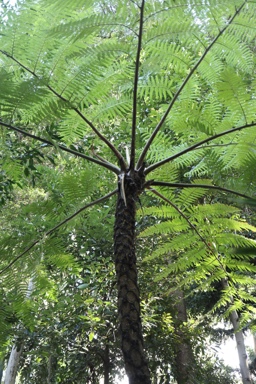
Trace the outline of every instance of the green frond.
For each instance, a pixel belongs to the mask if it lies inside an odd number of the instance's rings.
[[[231,25],[230,29],[230,33],[232,33],[236,36],[240,36],[241,39],[250,43],[250,42],[254,40],[255,34],[255,26],[253,20],[254,14],[255,16],[256,6],[254,2],[250,2],[250,7],[247,7],[242,10],[244,11],[240,13],[237,18],[235,22]]]
[[[148,69],[148,71],[156,68],[157,70],[159,65],[169,71],[170,75],[170,81],[172,72],[176,73],[180,73],[184,74],[188,69],[191,65],[191,57],[190,52],[185,50],[183,46],[179,46],[179,44],[174,42],[170,43],[165,41],[153,41],[149,46],[148,53],[150,56],[150,60],[146,58],[142,68]],[[151,66],[153,63],[153,69]]]
[[[165,181],[166,182],[172,182],[174,183],[179,181],[180,175],[180,171],[178,167],[173,163],[168,163],[170,164],[166,164],[164,167],[158,168],[155,172],[154,170],[151,174],[152,179]],[[169,193],[172,191],[168,188]]]
[[[252,53],[247,44],[243,43],[237,36],[239,34],[225,33],[225,36],[221,37],[215,47],[214,52],[217,56],[224,60],[227,64],[231,65],[235,68],[245,72],[251,72],[253,65],[253,57]]]
[[[195,206],[190,208],[194,214],[199,215],[203,218],[207,218],[209,219],[212,217],[216,217],[214,218],[221,217],[226,217],[226,216],[238,214],[240,210],[236,207],[224,204],[218,203],[214,203],[216,204],[204,204]]]
[[[214,86],[215,81],[218,81],[219,77],[222,72],[224,67],[224,63],[218,55],[211,51],[210,51],[203,62],[200,65],[198,69],[199,74],[201,75],[204,80],[210,86]]]
[[[239,260],[235,259],[233,260],[228,260],[227,265],[228,263],[228,267],[231,271],[238,272],[236,271],[243,272],[247,272],[254,273],[256,272],[256,268],[249,262],[244,261],[246,260]],[[242,284],[246,284],[249,286],[252,282],[253,279],[249,279],[251,278],[247,275],[248,276],[242,276],[236,277],[236,276],[235,272],[232,276],[232,274],[230,274],[230,277],[232,280],[233,281],[242,285]]]
[[[158,18],[158,22],[154,26],[153,28],[148,28],[144,34],[144,38],[147,43],[156,41],[159,37],[163,40],[170,41],[174,41],[177,39],[183,39],[194,33],[196,34],[198,27],[195,23],[192,23],[193,17],[189,12],[186,12],[186,18],[185,16],[181,22],[177,15],[180,15],[181,10],[186,11],[187,4],[184,2],[180,9],[170,6],[171,12],[162,13],[162,18]],[[149,25],[154,23],[154,19],[150,18],[148,22]]]
[[[157,282],[167,278],[168,277],[172,276],[175,274],[180,274],[184,276],[181,278],[185,280],[181,282],[182,285],[186,281],[185,276],[186,276],[185,271],[187,267],[187,264],[189,264],[189,267],[193,267],[198,261],[198,263],[204,258],[205,252],[203,249],[193,249],[189,251],[188,251],[190,259],[187,259],[186,256],[181,257],[180,256],[178,261],[170,264],[162,269],[162,272],[160,272],[156,275],[154,280]],[[194,276],[193,275],[193,279],[189,282],[196,281],[200,282],[202,278],[198,275]],[[205,276],[205,272],[204,275],[202,276]]]
[[[170,219],[179,217],[179,214],[175,208],[168,206],[161,205],[161,207],[144,207],[138,212],[140,213],[142,217],[148,215],[152,217]]]
[[[173,251],[172,243],[167,241],[162,244],[163,245],[158,246],[156,250],[152,252],[151,253],[150,255],[146,256],[143,260],[143,262],[146,262],[157,259],[162,256],[166,256],[168,257]]]
[[[59,184],[59,188],[62,192],[64,194],[64,198],[68,201],[73,201],[77,199],[81,202],[87,199],[90,195],[97,187],[96,176],[94,172],[93,174],[91,169],[87,168],[77,174],[72,172],[65,174],[60,180]]]
[[[217,84],[219,94],[220,98],[228,107],[233,112],[235,112],[235,106],[241,109],[245,108],[245,112],[247,103],[251,96],[248,92],[244,87],[244,83],[242,78],[233,70],[230,68],[223,72],[219,82]]]
[[[252,247],[252,241],[249,239],[243,236],[234,234],[232,233],[227,232],[225,233],[216,234],[214,238],[216,242],[219,246],[221,246],[225,245],[225,247],[235,248],[246,247]]]
[[[248,231],[253,231],[253,233],[256,229],[255,227],[249,224],[245,221],[239,220],[231,220],[227,218],[222,218],[224,217],[220,218],[212,218],[211,221],[214,226],[218,228],[220,228],[224,230],[237,231],[239,232],[247,230]]]
[[[127,116],[131,110],[131,100],[127,98],[123,97],[120,97],[120,99],[115,98],[111,100],[98,104],[98,108],[95,108],[93,115],[95,121],[100,121],[108,119],[106,118],[113,119],[117,118],[122,117],[120,118]]]
[[[139,236],[141,237],[145,237],[149,236],[158,235],[165,233],[167,235],[176,232],[181,232],[189,228],[189,226],[187,222],[178,218],[174,219],[174,220],[166,222],[161,222],[154,226],[148,228],[141,232]]]
[[[171,77],[167,76],[153,75],[150,76],[146,76],[140,81],[138,89],[138,96],[141,98],[154,100],[159,101],[167,99],[169,96],[170,98],[173,96],[172,87],[172,82]]]
[[[178,199],[177,198],[177,203],[181,206],[185,208],[192,206],[198,202],[198,200],[204,196],[206,195],[207,189],[199,188],[201,189],[192,188],[194,189],[189,189],[184,188],[180,193]]]
[[[73,273],[78,273],[80,270],[78,263],[75,261],[74,257],[70,254],[56,254],[54,251],[51,256],[50,252],[46,255],[45,262],[50,264],[53,268],[56,268],[62,271],[68,271]]]

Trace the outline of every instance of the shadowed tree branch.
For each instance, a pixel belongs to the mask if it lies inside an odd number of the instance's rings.
[[[204,144],[218,138],[229,134],[243,129],[250,128],[254,126],[256,126],[256,122],[251,122],[253,123],[248,124],[228,130],[222,132],[209,137],[183,150],[178,153],[158,162],[154,164],[153,164],[145,169],[145,175],[151,172],[157,168],[181,156],[195,149],[203,144]]]
[[[14,126],[10,124],[5,123],[0,120],[0,125],[1,125],[9,129],[20,133],[31,138],[49,145],[53,147],[56,147],[62,150],[72,154],[78,157],[80,157],[104,167],[118,175],[120,173],[120,169],[113,164],[106,161],[96,159],[92,157],[86,155],[74,150],[68,148],[62,145],[57,144],[45,139],[38,136],[25,131],[22,129]]]
[[[138,169],[142,164],[143,163],[146,156],[147,152],[155,137],[163,125],[173,106],[184,88],[201,63],[204,59],[207,54],[220,37],[225,31],[235,18],[240,12],[247,2],[245,1],[240,7],[236,9],[236,11],[232,17],[229,20],[225,27],[220,30],[218,34],[211,43],[205,50],[201,57],[190,71],[189,73],[178,90],[175,94],[167,109],[165,113],[156,127],[145,146],[141,154],[136,167]]]
[[[62,221],[54,227],[44,233],[44,235],[39,238],[31,243],[31,245],[29,246],[20,254],[5,267],[1,270],[0,271],[0,275],[2,274],[8,269],[17,261],[28,252],[43,239],[51,234],[59,228],[68,222],[79,214],[86,209],[105,200],[118,192],[118,189],[115,190],[96,200],[87,204],[83,207],[78,210],[73,214],[68,217]]]
[[[43,82],[44,84],[53,94],[66,103],[69,104],[70,108],[76,112],[82,119],[82,120],[86,122],[94,132],[111,150],[119,161],[122,170],[126,170],[126,166],[125,161],[122,155],[121,154],[115,147],[105,136],[101,134],[91,121],[87,119],[79,109],[71,104],[69,100],[64,97],[48,84],[43,81],[37,74],[7,52],[0,50],[1,53],[15,62],[22,68],[28,72],[34,77],[39,80]]]

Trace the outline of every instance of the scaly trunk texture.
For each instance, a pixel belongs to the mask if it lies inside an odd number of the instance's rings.
[[[184,324],[188,322],[187,315],[186,305],[183,292],[178,289],[174,292],[175,304],[174,302],[175,324],[175,335],[177,338],[175,362],[176,360],[176,378],[178,384],[192,384],[195,382],[194,377],[194,361],[192,348],[188,336],[184,330]]]
[[[149,384],[151,383],[148,365],[143,348],[143,339],[140,312],[140,296],[137,279],[136,257],[135,250],[135,224],[136,202],[138,195],[141,191],[144,180],[143,175],[138,172],[134,172],[133,175],[127,174],[123,175],[123,183],[119,182],[119,191],[116,209],[114,236],[115,263],[118,289],[118,307],[120,323],[121,345],[124,358],[125,368],[130,384]]]
[[[248,360],[244,341],[244,337],[243,333],[240,329],[239,318],[237,312],[234,310],[230,313],[229,317],[233,327],[236,341],[238,354],[239,358],[240,370],[243,384],[252,384],[252,381],[250,372],[248,364]],[[227,280],[223,279],[222,279],[222,285],[225,290],[228,286],[228,284]]]

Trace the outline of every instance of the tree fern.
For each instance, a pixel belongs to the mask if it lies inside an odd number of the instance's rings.
[[[15,214],[12,226],[5,218],[4,225],[10,230],[0,236],[4,272],[25,298],[19,268],[25,281],[33,271],[34,280],[43,273],[40,268],[45,261],[64,271],[69,268],[75,274],[79,272],[66,240],[76,236],[80,226],[87,229],[86,242],[96,223],[103,232],[102,223],[112,211],[107,205],[93,215],[89,209],[116,194],[118,198],[115,219],[115,255],[121,335],[126,369],[132,383],[139,382],[150,383],[149,371],[143,350],[135,249],[135,221],[136,203],[141,195],[142,215],[153,216],[154,225],[146,227],[142,235],[155,239],[156,249],[147,260],[161,260],[162,267],[157,279],[165,279],[175,273],[184,275],[183,286],[190,287],[194,281],[200,289],[211,289],[211,284],[227,278],[229,282],[217,306],[230,305],[248,315],[244,302],[254,298],[252,293],[245,299],[246,288],[251,286],[250,274],[255,273],[251,259],[239,260],[234,271],[236,258],[230,247],[255,246],[254,241],[246,238],[246,232],[255,228],[242,220],[238,209],[227,204],[227,193],[244,198],[252,192],[254,185],[253,177],[255,129],[255,105],[253,73],[255,29],[254,25],[255,1],[209,1],[201,3],[180,0],[128,2],[124,4],[117,0],[110,3],[76,0],[71,2],[41,0],[36,3],[26,0],[6,9],[1,26],[0,123],[3,131],[1,148],[5,153],[3,172],[15,186],[14,198],[19,195],[18,184],[26,191],[36,183],[43,196],[34,197],[29,203],[23,194],[24,207],[16,202],[21,217]],[[25,148],[25,159],[15,156],[18,143]],[[15,212],[9,204],[4,212]],[[117,175],[118,188],[112,186]],[[241,179],[236,189],[234,185],[236,179]],[[218,188],[224,199],[215,194]],[[142,192],[149,190],[145,200]],[[143,207],[143,200],[150,206]],[[162,200],[169,206],[161,205]]]

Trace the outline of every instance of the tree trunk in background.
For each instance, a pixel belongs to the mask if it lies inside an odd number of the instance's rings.
[[[5,374],[5,379],[4,384],[15,384],[16,376],[17,376],[20,359],[24,347],[24,343],[23,342],[19,344],[21,345],[13,345],[11,353],[8,362]],[[33,280],[32,277],[29,281],[26,295],[26,299],[29,299],[33,290]]]
[[[47,372],[48,370],[47,383],[47,384],[51,384],[55,383],[55,376],[57,365],[57,358],[54,354],[54,352],[53,350],[53,354],[50,355],[48,359]]]
[[[18,370],[20,359],[23,349],[23,345],[22,345],[18,348],[15,344],[12,348],[5,374],[5,379],[4,384],[15,384],[15,382]]]
[[[256,356],[256,334],[254,331],[252,334],[253,338],[254,348],[254,353]]]
[[[252,384],[251,374],[249,369],[247,355],[244,340],[244,336],[242,331],[240,330],[239,317],[236,311],[235,310],[230,313],[229,317],[233,327],[236,341],[238,354],[239,358],[240,370],[243,384]],[[228,286],[228,284],[227,280],[223,279],[222,279],[222,285],[225,290]]]
[[[0,360],[0,384],[2,383],[3,372],[4,368],[4,360]]]
[[[174,320],[176,344],[176,354],[175,358],[176,364],[176,378],[178,384],[194,384],[194,361],[192,348],[186,332],[184,332],[184,324],[187,323],[187,316],[186,305],[183,292],[180,290],[176,290],[173,294],[175,301],[173,306],[175,315]]]
[[[252,383],[251,378],[251,376],[248,364],[248,360],[245,346],[244,341],[244,337],[243,333],[239,328],[239,320],[238,315],[236,311],[232,311],[230,314],[230,320],[233,326],[237,347],[238,354],[239,358],[240,370],[243,384],[250,384]]]
[[[109,350],[109,346],[108,343],[105,347],[104,354],[104,384],[109,384],[110,374],[110,365]]]
[[[142,176],[137,173],[132,175],[126,174],[123,181],[124,189],[120,184],[116,209],[114,235],[115,266],[116,270],[118,291],[118,307],[120,322],[121,346],[124,358],[126,372],[129,379],[129,384],[149,384],[151,383],[149,370],[143,347],[143,342],[142,327],[140,313],[140,296],[137,279],[137,273],[135,249],[135,219],[136,207],[135,203],[142,188],[144,181]]]

